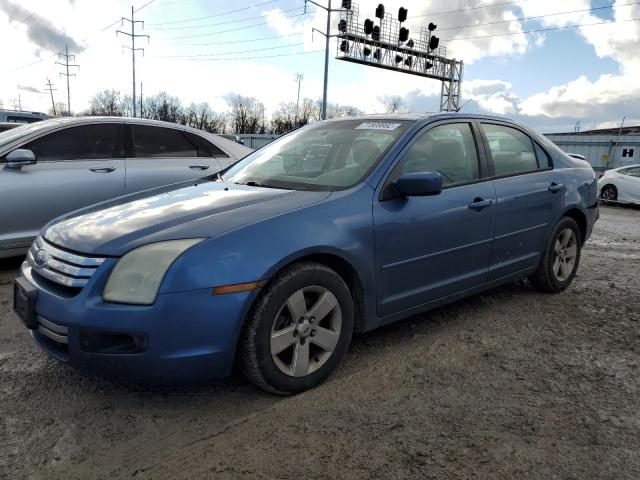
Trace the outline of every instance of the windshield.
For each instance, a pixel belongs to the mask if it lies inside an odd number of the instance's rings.
[[[222,177],[223,181],[260,186],[301,190],[339,190],[349,188],[359,183],[377,164],[385,153],[407,129],[411,122],[390,120],[347,120],[316,124],[298,130],[278,139],[236,164]]]

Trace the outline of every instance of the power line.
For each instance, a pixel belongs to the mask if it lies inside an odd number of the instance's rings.
[[[264,2],[256,4],[251,5],[243,8],[222,12],[215,14],[187,19],[180,20],[174,21],[157,23],[148,25],[152,26],[156,26],[174,24],[183,23],[221,16],[248,10],[257,7],[269,4],[275,3],[280,0],[269,0]]]
[[[448,42],[486,38],[509,36],[524,34],[538,33],[543,32],[559,30],[580,28],[582,27],[595,26],[628,22],[640,21],[640,18],[629,19],[612,21],[606,21],[587,24],[581,24],[559,27],[551,27],[531,30],[518,32],[513,32],[498,34],[493,34],[464,37],[454,38],[443,40]]]
[[[140,11],[156,1],[157,0],[150,0],[142,6],[134,10],[134,13],[136,13]]]
[[[304,34],[300,32],[291,34],[257,38],[240,40],[220,42],[193,43],[178,43],[174,44],[170,43],[165,43],[161,45],[169,46],[173,45],[178,46],[200,46],[221,45],[225,45],[241,43],[248,43],[267,40],[287,38]]]
[[[159,30],[177,30],[192,29],[213,27],[218,26],[236,23],[262,18],[266,18],[270,15],[261,15],[234,20],[232,20],[210,24],[200,25],[193,25],[174,27],[159,27],[155,29]],[[286,13],[298,10],[304,9],[306,7],[296,7],[288,10],[280,11],[280,13]]]
[[[282,54],[263,56],[242,57],[230,58],[197,58],[187,57],[176,60],[191,61],[238,61],[270,58],[283,57],[320,53],[320,52],[324,53],[326,51],[323,49],[321,50],[317,50],[305,52],[298,52]],[[162,57],[151,57],[154,58],[164,58]]]
[[[249,53],[279,49],[300,46],[304,45],[304,43],[296,43],[298,44],[293,44],[278,46],[273,46],[264,48],[239,51],[205,54],[179,55],[159,55],[154,58],[183,58],[206,57],[240,54]]]
[[[58,62],[54,62],[66,68],[66,72],[59,72],[59,75],[63,75],[66,76],[67,88],[67,95],[68,115],[71,116],[70,101],[70,76],[77,76],[68,72],[70,67],[79,68],[80,66],[76,64],[69,64],[70,59],[74,59],[71,61],[75,61],[75,55],[69,53],[68,46],[65,46],[65,53],[58,52],[58,58],[64,57],[65,60],[64,63]]]
[[[433,12],[412,16],[412,18],[416,18],[430,16],[446,15],[447,14],[464,12],[496,7],[503,6],[513,5],[523,3],[530,1],[531,0],[518,0],[516,1],[512,1],[493,4],[476,6],[477,7],[469,7],[461,9],[451,10],[447,11]]]
[[[516,18],[514,19],[498,21],[452,27],[440,28],[437,30],[442,31],[453,30],[478,27],[498,24],[532,20],[554,16],[595,11],[608,9],[612,9],[615,5],[606,5],[608,6],[597,7],[570,11],[560,12],[535,16]],[[616,7],[632,6],[640,4],[640,2],[633,2],[635,3],[630,3],[618,5]]]
[[[144,22],[139,20],[135,20],[134,16],[135,12],[133,5],[131,8],[131,18],[122,17],[122,22],[126,21],[130,23],[131,27],[131,33],[126,32],[119,30],[116,31],[116,35],[119,33],[129,36],[131,40],[131,47],[125,46],[125,48],[130,48],[132,55],[132,109],[133,117],[136,118],[136,72],[135,57],[136,51],[142,51],[144,55],[144,48],[135,48],[135,39],[141,37],[145,37],[149,40],[149,35],[137,34],[135,32],[135,28],[136,24],[141,23],[144,27]]]
[[[219,34],[232,32],[242,30],[248,29],[268,24],[270,22],[266,21],[255,24],[216,32],[215,32],[185,36],[160,38],[160,40],[175,40],[206,37]],[[285,18],[292,18],[306,15],[306,13],[301,13],[303,14],[298,14],[289,16],[285,16]]]

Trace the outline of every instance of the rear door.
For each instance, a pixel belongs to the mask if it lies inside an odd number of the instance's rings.
[[[177,129],[149,125],[129,124],[127,128],[129,141],[126,159],[127,172],[126,179],[126,191],[129,193],[210,175],[220,171],[221,167],[218,157],[226,157],[225,153],[210,142],[198,135]]]
[[[21,244],[28,243],[48,221],[65,213],[124,194],[125,173],[123,153],[123,123],[104,123],[71,127],[47,134],[20,147],[33,150],[37,164],[25,166],[18,170],[2,168],[5,159],[0,159],[0,243],[7,245],[11,242]]]
[[[525,132],[512,125],[482,121],[480,125],[493,176],[497,199],[495,235],[488,280],[494,280],[527,270],[538,264],[552,228],[554,219],[558,218],[564,204],[564,187],[561,174],[553,168],[551,159],[547,152]]]

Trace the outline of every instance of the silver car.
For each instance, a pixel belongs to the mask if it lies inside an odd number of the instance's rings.
[[[251,149],[209,133],[175,124],[144,119],[100,117],[96,118],[57,118],[23,126],[0,133],[0,259],[24,253],[40,230],[47,222],[62,214],[115,197],[156,187],[215,174],[247,155]]]

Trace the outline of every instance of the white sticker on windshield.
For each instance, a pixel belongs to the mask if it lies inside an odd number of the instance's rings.
[[[395,123],[379,121],[373,122],[365,122],[361,124],[354,129],[359,130],[379,130],[392,131],[400,127],[402,125],[399,123]]]

